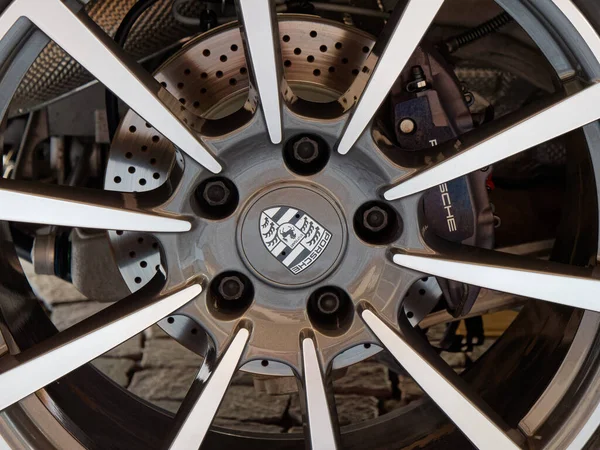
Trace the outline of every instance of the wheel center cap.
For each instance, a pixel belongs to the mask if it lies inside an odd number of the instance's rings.
[[[261,194],[251,202],[243,214],[238,233],[238,243],[244,260],[252,270],[270,283],[295,287],[316,282],[325,276],[332,270],[342,255],[346,240],[346,227],[341,210],[329,196],[317,188],[304,186],[277,187]]]

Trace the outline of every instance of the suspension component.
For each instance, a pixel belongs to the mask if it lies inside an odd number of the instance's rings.
[[[443,45],[448,52],[449,53],[453,53],[465,46],[490,34],[495,32],[513,21],[513,18],[506,12],[504,12],[474,28],[456,36],[448,39],[444,41]]]

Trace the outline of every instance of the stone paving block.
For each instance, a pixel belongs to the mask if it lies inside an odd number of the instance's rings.
[[[213,423],[213,425],[225,428],[237,430],[242,431],[254,432],[259,433],[281,433],[285,431],[285,429],[279,425],[259,423],[257,422],[245,422],[237,420],[234,420],[217,417]]]
[[[285,395],[271,395],[259,393],[251,386],[230,386],[220,407],[217,416],[221,418],[266,423],[277,423],[282,419],[289,403],[289,396]]]
[[[93,365],[110,378],[121,386],[126,387],[129,382],[128,372],[135,366],[135,361],[130,359],[118,358],[110,358],[100,357],[91,362]]]
[[[401,375],[399,377],[399,384],[398,386],[401,392],[401,397],[403,401],[409,402],[421,398],[424,394],[420,387],[415,383],[413,379],[407,376]]]
[[[258,375],[253,377],[254,379],[254,387],[258,392],[262,392],[271,395],[290,394],[298,392],[298,387],[297,378],[293,376],[275,377],[267,377]]]
[[[151,401],[156,400],[183,400],[189,389],[197,373],[197,368],[187,367],[171,368],[150,369],[144,370],[134,373],[131,383],[128,388],[133,393],[143,398]]]
[[[340,425],[345,425],[358,423],[370,419],[378,417],[379,413],[378,403],[379,401],[376,397],[357,395],[335,395],[336,408]],[[292,398],[288,414],[297,425],[301,425],[303,420],[299,397],[295,394]]]
[[[299,394],[292,394],[291,397],[290,405],[288,409],[288,414],[292,419],[296,425],[301,426],[303,423],[302,411],[300,401]]]
[[[356,395],[335,395],[336,409],[338,414],[338,418],[340,426],[358,423],[367,420],[375,418],[379,416],[378,400],[377,397]]]
[[[232,380],[231,385],[236,386],[254,386],[254,378],[253,374],[240,370],[238,370],[234,375]]]
[[[466,355],[463,353],[457,353],[441,351],[440,355],[445,362],[451,367],[456,369],[457,368],[464,368],[466,364]]]
[[[203,358],[185,347],[173,339],[153,339],[145,342],[145,345],[141,365],[143,368],[162,367],[192,367],[199,369],[202,363]]]
[[[109,357],[128,358],[137,360],[142,357],[142,337],[141,333],[126,341],[112,350],[111,350],[104,355],[105,357]]]
[[[39,275],[35,273],[32,264],[26,261],[21,259],[20,262],[30,284],[38,297],[50,305],[56,305],[61,303],[70,302],[87,301],[87,298],[81,293],[70,283],[52,275]]]
[[[152,325],[152,326],[148,328],[143,332],[145,339],[149,340],[152,339],[159,339],[163,338],[170,339],[171,337],[161,328],[157,325]]]
[[[440,341],[443,337],[446,329],[446,324],[442,323],[443,324],[438,324],[433,326],[428,329],[426,334],[428,339],[431,343],[436,343]]]
[[[388,372],[385,366],[376,362],[366,361],[348,367],[347,372],[344,376],[333,381],[334,391],[337,394],[355,394],[368,395],[380,397],[386,397],[391,395],[391,383],[388,378]]]

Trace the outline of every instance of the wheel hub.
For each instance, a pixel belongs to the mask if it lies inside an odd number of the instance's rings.
[[[149,191],[164,183],[175,166],[183,167],[183,178],[170,201],[172,212],[198,219],[190,232],[141,240],[139,233],[110,233],[123,277],[133,292],[149,281],[161,263],[172,281],[199,275],[207,280],[207,287],[192,307],[158,324],[182,344],[200,353],[199,336],[190,331],[202,326],[217,346],[227,342],[239,320],[250,320],[254,330],[248,345],[247,360],[260,359],[245,366],[245,370],[271,374],[291,374],[289,367],[298,365],[298,337],[306,328],[319,330],[319,350],[325,362],[335,359],[334,368],[354,363],[380,351],[377,345],[362,346],[371,338],[362,321],[354,320],[356,304],[363,298],[375,299],[383,309],[400,298],[417,277],[389,261],[386,245],[418,234],[416,221],[409,228],[416,233],[404,233],[401,226],[389,227],[384,216],[390,212],[378,210],[380,187],[391,182],[397,171],[368,144],[357,144],[351,156],[343,157],[333,150],[345,119],[323,121],[296,115],[284,110],[285,138],[281,145],[270,144],[261,114],[227,134],[209,139],[225,169],[217,178],[177,152],[131,111],[126,115],[112,145],[107,174],[107,188]],[[283,48],[287,78],[295,93],[328,100],[338,98],[351,84],[356,66],[361,68],[372,39],[358,31],[322,20],[319,35],[333,51],[325,53],[318,49],[324,44],[310,36],[315,22],[295,19],[281,22],[282,32],[298,47]],[[242,48],[238,28],[205,34],[164,65],[156,76],[187,105],[199,90],[194,68],[207,64],[205,50],[210,48],[210,54],[232,53],[221,73],[240,73],[246,62],[229,49],[235,44]],[[215,118],[245,103],[247,79],[239,76],[236,84],[221,86],[223,78],[207,76],[214,89],[224,89],[222,100],[206,106],[204,116]],[[355,233],[356,216],[368,211],[371,235],[382,234],[383,239],[369,243]],[[294,48],[312,53],[311,47],[333,70],[320,70],[329,75],[316,79],[304,52],[299,56]],[[225,299],[239,283],[246,285],[242,301]],[[148,183],[142,185],[135,180],[142,175]],[[390,213],[397,223],[401,211]],[[354,57],[355,61],[345,57],[345,48]]]
[[[319,192],[317,186],[303,185],[278,186],[258,195],[244,213],[238,233],[238,245],[242,256],[250,269],[267,282],[286,287],[298,287],[313,284],[327,276],[336,266],[342,256],[346,240],[346,233],[345,219],[341,210],[324,192]],[[258,230],[261,239],[256,239]]]

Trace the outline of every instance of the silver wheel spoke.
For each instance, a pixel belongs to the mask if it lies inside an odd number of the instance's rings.
[[[0,179],[0,220],[89,228],[157,232],[184,232],[191,229],[191,223],[185,220],[155,213],[145,212],[141,209],[136,208],[137,202],[135,195],[54,185]]]
[[[372,53],[369,57],[375,67],[359,100],[343,131],[338,147],[338,152],[345,155],[360,137],[381,104],[435,17],[444,0],[410,0],[408,4],[403,11],[395,11],[382,34],[386,38],[382,41],[377,43]]]
[[[273,3],[269,0],[237,0],[237,6],[242,24],[242,33],[247,57],[254,83],[256,83],[264,116],[271,141],[276,144],[282,141],[282,120],[280,87],[283,74],[281,67],[279,44],[279,32]]]
[[[157,277],[150,285],[128,298],[124,299],[80,323],[13,357],[3,358],[0,366],[3,370],[0,376],[0,411],[40,389],[129,339],[180,308],[200,294],[202,290],[201,285],[192,285],[172,294],[161,296],[147,296],[148,292],[159,282]]]
[[[514,308],[522,305],[528,299],[517,296],[483,288],[480,291],[475,303],[469,313],[458,318],[453,316],[445,310],[438,311],[427,315],[419,324],[422,330],[441,323],[447,323],[462,319]],[[555,240],[536,241],[530,242],[509,247],[503,247],[495,250],[498,251],[515,255],[532,257],[536,257],[540,259],[547,259],[553,247]]]
[[[600,37],[596,31],[590,23],[585,17],[572,0],[551,0],[572,24],[581,35],[584,40],[598,61],[600,59]]]
[[[490,165],[511,156],[583,126],[600,118],[600,84],[596,84],[553,105],[509,128],[493,135],[482,141],[473,145],[468,145],[462,150],[434,165],[420,169],[396,186],[385,192],[385,199],[392,200],[401,198],[424,190]]]
[[[311,450],[331,450],[337,448],[337,438],[338,432],[336,424],[338,422],[332,418],[333,407],[328,400],[322,369],[318,358],[314,340],[311,338],[303,338],[302,343],[303,380],[304,400],[306,411]]]
[[[0,38],[3,38],[19,18],[26,17],[59,46],[76,60],[95,77],[174,144],[210,171],[217,173],[221,171],[221,166],[188,126],[182,122],[178,116],[178,112],[181,106],[157,81],[140,66],[126,55],[91,19],[83,15],[75,15],[61,0],[15,0],[3,13],[0,19]]]
[[[425,329],[439,324],[452,322],[472,317],[483,315],[515,308],[522,306],[527,299],[517,296],[483,288],[480,292],[472,308],[468,314],[455,317],[445,310],[441,310],[427,315],[424,319],[419,322],[420,329]]]
[[[398,265],[424,273],[494,290],[596,311],[600,311],[600,280],[592,277],[592,269],[577,267],[539,260],[522,258],[517,256],[488,250],[464,247],[440,256],[427,256],[419,254],[395,253],[392,260]]]
[[[200,447],[223,399],[231,380],[237,369],[241,357],[246,347],[250,334],[249,329],[241,328],[237,333],[213,371],[205,362],[198,374],[176,417],[177,428],[174,438],[168,447],[172,450],[181,450],[196,449]]]
[[[600,84],[595,84],[576,94],[553,105],[505,130],[494,134],[484,140],[473,145],[467,145],[459,152],[435,164],[416,171],[398,185],[385,192],[385,198],[389,200],[401,198],[424,190],[487,166],[595,121],[600,118]],[[600,37],[571,0],[552,0],[585,39],[586,43],[596,58],[600,59]]]
[[[490,418],[495,415],[491,412],[485,411],[489,408],[476,396],[470,392],[468,385],[436,354],[426,341],[407,323],[401,327],[402,331],[398,333],[388,326],[371,311],[366,308],[361,314],[363,320],[384,346],[432,399],[461,430],[477,448],[489,450],[506,450],[519,448],[495,421]]]

